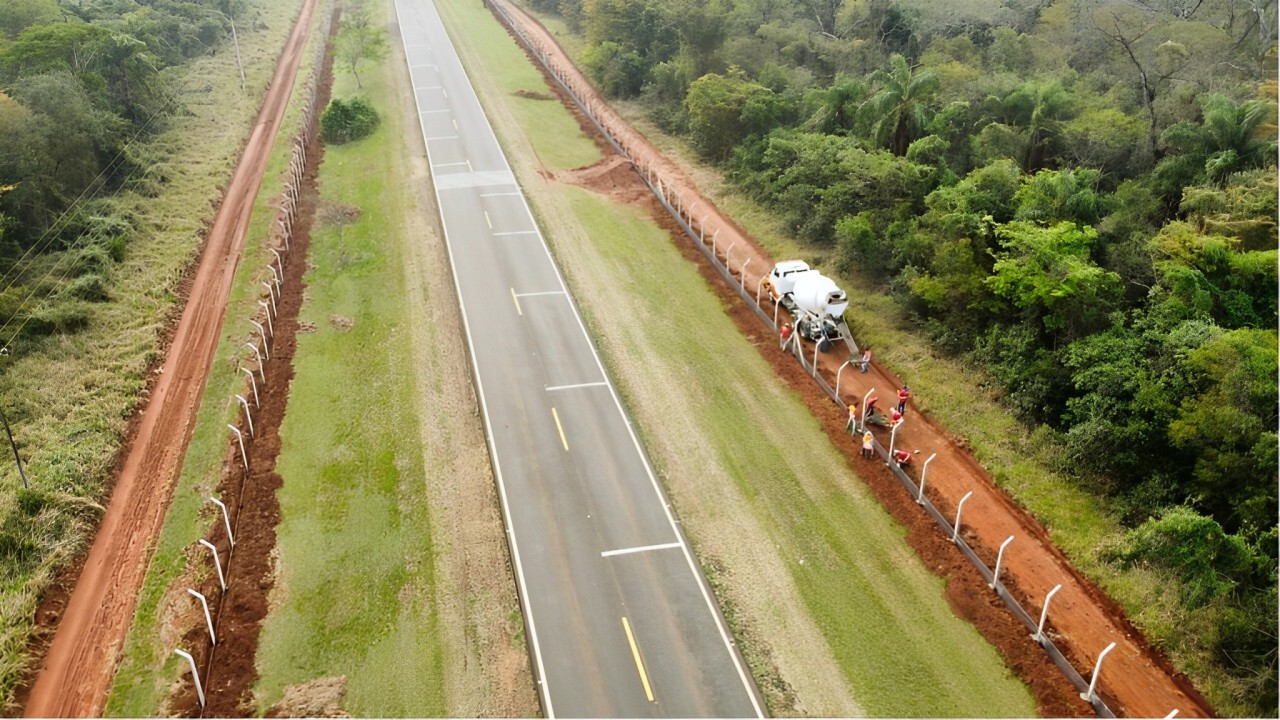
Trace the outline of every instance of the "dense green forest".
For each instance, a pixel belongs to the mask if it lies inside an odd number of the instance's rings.
[[[680,135],[840,270],[881,279],[941,351],[978,362],[1001,384],[1008,407],[1042,437],[1059,444],[1078,483],[1100,495],[1127,532],[1122,542],[1096,551],[1120,567],[1158,568],[1179,585],[1182,611],[1210,630],[1195,639],[1216,666],[1195,674],[1225,713],[1277,715],[1277,222],[1276,0],[529,0],[536,9],[561,16],[588,43],[583,59],[597,86],[615,98],[638,98],[660,127]]]
[[[112,193],[123,188],[150,195],[165,181],[165,166],[144,154],[144,142],[162,130],[175,109],[166,71],[193,57],[211,52],[229,37],[232,19],[240,8],[237,0],[6,0],[0,4],[0,346],[50,333],[74,331],[89,321],[87,304],[107,300],[106,269],[122,259],[134,220],[112,201]]]

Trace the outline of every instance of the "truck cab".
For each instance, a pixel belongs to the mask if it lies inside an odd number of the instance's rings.
[[[766,282],[771,298],[776,302],[794,290],[795,276],[801,273],[809,272],[811,268],[804,261],[796,260],[790,260],[777,263],[771,272]]]

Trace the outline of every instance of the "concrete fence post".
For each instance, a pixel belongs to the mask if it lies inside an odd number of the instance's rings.
[[[262,349],[267,360],[271,359],[270,358],[268,339],[265,327],[261,324],[251,319],[249,322],[256,327],[259,331],[262,342]]]
[[[212,543],[202,538],[198,543],[208,548],[211,551],[220,583],[221,588],[225,593],[226,589],[225,578],[216,547]]]
[[[1095,698],[1095,690],[1103,660],[1109,652],[1115,648],[1117,642],[1111,642],[1106,648],[1102,650],[1098,657],[1088,689],[1086,693],[1081,693],[1080,696],[1083,700],[1092,704]]]
[[[845,362],[838,368],[836,376],[836,383],[835,392],[838,400],[840,397],[840,389],[842,374],[845,368],[852,364],[853,360],[851,359]]]
[[[225,504],[217,498],[210,496],[208,499],[220,508],[222,516],[224,520],[224,526],[228,536],[229,542],[231,548],[235,548],[235,541],[230,523],[228,510]]]
[[[867,419],[867,401],[871,394],[874,392],[875,388],[871,387],[864,396],[861,404],[862,408],[861,417],[861,421],[859,430],[865,432]]]
[[[216,645],[216,636],[214,631],[214,627],[207,600],[205,596],[193,589],[188,589],[188,593],[199,601],[202,607],[207,627],[211,640],[211,645]]]
[[[273,311],[278,314],[278,309],[276,305],[276,301],[274,289],[270,283],[266,281],[263,281],[262,284],[268,290],[270,298]]]
[[[273,337],[274,335],[274,330],[271,310],[270,307],[266,301],[258,300],[258,305],[262,307],[267,320],[268,329]]]
[[[1012,534],[1001,544],[998,552],[997,561],[993,574],[993,581],[989,584],[989,588],[995,589],[1000,585],[999,578],[1002,562],[1003,555],[1008,545],[1015,539]]]
[[[937,453],[935,452],[927,459],[923,465],[920,484],[918,490],[917,503],[923,505],[924,503],[924,496],[928,467],[931,461],[936,458]]]
[[[180,649],[175,649],[175,654],[184,657],[189,663],[197,693],[200,706],[203,708],[206,704],[204,692],[200,680],[196,664],[192,655]]]
[[[256,385],[257,383],[252,371],[246,368],[242,367],[240,369],[245,372],[250,380],[255,400],[255,407],[260,407],[260,403]]]
[[[1032,639],[1039,643],[1043,644],[1045,637],[1043,632],[1051,599],[1062,587],[1062,584],[1058,584],[1047,593],[1039,620],[1037,632],[1032,635]]]
[[[244,411],[245,415],[250,431],[252,438],[256,435],[253,425],[250,412],[249,406],[247,401],[243,395],[237,394],[235,396],[239,401]]]
[[[261,353],[255,344],[251,342],[246,342],[245,346],[251,349],[254,353],[259,365],[259,372],[264,383],[265,383],[265,376],[264,365]]]
[[[228,424],[227,426],[236,436],[239,442],[239,446],[242,456],[242,461],[247,472],[248,466],[247,453],[244,446],[242,434],[240,430],[232,424]]]
[[[962,497],[957,506],[956,517],[955,523],[953,527],[952,542],[954,543],[958,542],[958,536],[960,528],[962,510],[965,503],[973,495],[973,491],[969,491]]]
[[[757,283],[756,296],[756,302],[759,307],[761,304],[761,298],[763,282],[766,278],[766,275],[761,275]]]
[[[749,257],[742,265],[740,269],[740,287],[745,291],[745,276],[747,268],[751,262],[752,258]],[[758,305],[758,299],[757,302]]]

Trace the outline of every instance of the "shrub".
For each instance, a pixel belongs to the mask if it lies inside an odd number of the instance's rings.
[[[358,140],[368,136],[377,128],[380,122],[380,116],[366,101],[357,97],[345,102],[340,99],[334,99],[324,111],[321,120],[322,137],[326,143],[341,144]]]

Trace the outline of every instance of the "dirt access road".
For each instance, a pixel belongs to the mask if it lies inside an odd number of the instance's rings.
[[[1010,535],[1015,538],[1003,557],[1001,582],[1032,615],[1041,608],[1045,594],[1057,584],[1063,585],[1052,601],[1047,630],[1079,672],[1088,679],[1098,654],[1112,641],[1118,645],[1108,656],[1096,689],[1120,716],[1163,717],[1175,708],[1182,717],[1212,716],[1212,708],[1126,618],[1122,609],[1097,586],[1078,572],[1051,540],[1045,528],[995,484],[990,475],[946,430],[935,425],[926,415],[910,410],[897,438],[898,446],[921,450],[921,459],[936,451],[926,491],[941,511],[953,518],[958,501],[970,490],[973,494],[964,507],[964,535],[989,567],[996,563],[996,550]],[[556,73],[628,153],[641,176],[660,178],[667,197],[681,208],[690,225],[710,239],[714,234],[721,257],[732,246],[731,264],[735,273],[747,263],[746,282],[750,288],[776,262],[753,239],[705,198],[683,169],[660,152],[603,101],[545,28],[504,0],[489,0],[506,8],[550,60]],[[765,353],[803,395],[840,446],[852,457],[859,450],[843,431],[844,415],[816,386],[795,373],[795,361],[778,353]],[[867,375],[845,370],[841,399],[856,404],[867,390],[874,386],[884,409],[894,403],[903,379],[875,363]],[[959,553],[949,543],[913,543],[931,568],[955,567]],[[979,627],[1010,659],[1024,656],[1029,638],[1006,632],[995,638],[980,622]],[[951,592],[953,605],[963,604],[962,594],[972,603],[997,602],[985,585]],[[819,357],[819,367],[834,386],[837,369],[847,358],[847,353],[827,353]],[[889,475],[878,460],[854,466],[874,486]],[[1015,667],[1033,687],[1036,679],[1019,667]],[[913,510],[925,526],[932,525],[921,510]],[[882,443],[888,445],[888,433],[876,428]],[[916,530],[917,517],[904,522]],[[759,331],[758,321],[751,320],[753,333]],[[890,508],[902,520],[900,508]],[[918,468],[909,473],[919,479]],[[1089,712],[1081,702],[1079,712]]]
[[[121,465],[109,505],[25,707],[26,717],[100,716],[115,673],[119,653],[133,617],[138,592],[180,472],[219,337],[232,280],[239,263],[253,207],[273,143],[279,131],[300,63],[317,0],[303,0],[295,26],[286,44],[239,163],[209,231],[189,295],[160,374]]]

